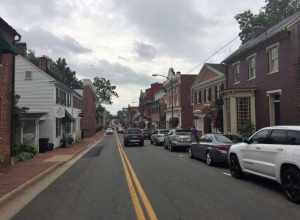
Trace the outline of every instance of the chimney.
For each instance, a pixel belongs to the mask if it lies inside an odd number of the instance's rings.
[[[21,43],[17,43],[16,46],[17,54],[24,56],[28,55],[27,54],[27,44],[24,42],[19,42]]]

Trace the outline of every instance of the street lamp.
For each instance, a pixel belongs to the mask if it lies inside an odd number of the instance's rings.
[[[171,85],[171,95],[172,99],[171,104],[171,119],[172,125],[171,125],[173,129],[174,124],[173,126],[174,122],[174,99],[173,88],[174,84],[173,86],[174,80],[173,82],[173,77],[171,77],[171,78],[165,75],[159,74],[152,74],[153,77],[161,77],[165,78],[170,81]]]

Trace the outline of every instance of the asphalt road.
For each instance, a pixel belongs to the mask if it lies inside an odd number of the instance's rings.
[[[146,147],[128,147],[125,151],[140,182],[153,207],[158,219],[167,220],[206,219],[217,219],[232,220],[236,219],[249,220],[273,220],[282,219],[287,220],[300,219],[300,206],[287,201],[279,186],[271,181],[248,175],[245,180],[237,180],[231,177],[226,167],[209,167],[199,161],[189,159],[187,153],[172,153],[165,150],[161,147],[155,147],[146,142]],[[93,149],[76,163],[73,167],[40,194],[15,216],[14,220],[63,220],[67,219],[102,220],[131,220],[136,219],[121,161],[114,137],[110,136],[105,138],[102,144]]]

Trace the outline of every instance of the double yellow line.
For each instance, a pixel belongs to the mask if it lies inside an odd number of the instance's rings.
[[[121,159],[127,183],[131,199],[135,212],[137,219],[138,220],[147,220],[145,219],[153,220],[157,220],[157,217],[148,198],[147,197],[140,182],[137,177],[127,156],[120,141],[119,136],[115,133],[117,141],[117,146]],[[146,213],[148,215],[145,215],[145,211]]]

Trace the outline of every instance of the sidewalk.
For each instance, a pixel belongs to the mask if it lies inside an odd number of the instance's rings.
[[[15,165],[5,169],[0,170],[0,200],[6,196],[18,187],[33,179],[35,177],[49,169],[57,167],[62,164],[70,160],[86,149],[90,146],[98,141],[104,136],[102,132],[98,132],[92,137],[84,139],[79,143],[73,145],[67,148],[58,148],[52,151],[42,154],[37,154],[33,159],[24,162],[20,162]]]

